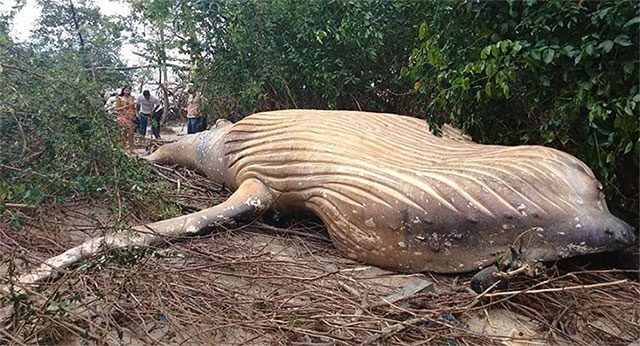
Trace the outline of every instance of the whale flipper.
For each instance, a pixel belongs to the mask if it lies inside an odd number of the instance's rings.
[[[76,247],[72,248],[57,256],[52,257],[43,262],[39,267],[21,276],[11,284],[0,288],[0,293],[16,292],[21,293],[25,292],[25,287],[50,278],[59,270],[70,266],[81,260],[94,255],[104,250],[109,250],[134,246],[147,246],[160,243],[168,237],[172,238],[191,235],[203,235],[209,227],[221,224],[252,212],[258,212],[270,207],[274,200],[272,193],[263,183],[256,179],[250,179],[243,182],[235,192],[224,202],[215,206],[190,214],[170,219],[134,227],[129,230],[111,233],[103,236],[93,238]]]

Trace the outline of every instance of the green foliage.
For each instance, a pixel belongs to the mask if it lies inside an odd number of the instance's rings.
[[[12,209],[6,207],[8,203],[33,205],[80,196],[99,196],[114,200],[121,197],[134,197],[147,187],[148,174],[144,168],[124,154],[119,147],[120,131],[112,117],[103,110],[100,100],[98,87],[84,67],[81,57],[73,50],[48,50],[44,52],[12,43],[4,30],[0,30],[0,39],[0,142],[0,216],[15,226],[19,226],[19,219]]]
[[[115,67],[123,66],[118,54],[123,42],[122,31],[126,28],[124,19],[119,17],[102,15],[99,9],[91,2],[84,1],[54,0],[38,0],[39,6],[43,9],[35,30],[34,48],[39,51],[64,52],[70,52],[78,56],[83,66],[100,87],[106,88],[118,86],[129,77],[129,73],[115,70],[96,70],[96,68]]]
[[[413,28],[423,17],[423,2],[376,0],[351,1],[341,0],[318,1],[270,0],[226,1],[178,1],[174,12],[179,13],[174,22],[174,28],[188,38],[184,49],[194,60],[196,67],[195,81],[204,89],[212,114],[243,116],[255,110],[289,108],[358,109],[394,111],[398,104],[393,92],[404,89],[398,79],[399,68],[405,63],[414,40]]]
[[[493,143],[500,142],[508,144],[543,143],[570,151],[586,161],[606,183],[611,191],[615,183],[631,185],[620,189],[631,200],[637,200],[638,110],[640,99],[638,87],[639,61],[638,33],[640,4],[633,1],[566,1],[562,0],[531,1],[433,2],[429,20],[425,21],[417,31],[420,43],[412,53],[409,66],[401,72],[403,77],[414,83],[418,100],[431,122],[440,123],[451,121],[471,131],[475,139]]]

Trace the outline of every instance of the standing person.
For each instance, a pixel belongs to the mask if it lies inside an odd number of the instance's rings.
[[[159,128],[160,124],[160,121],[164,112],[164,109],[165,108],[161,107],[154,111],[154,112],[151,119],[151,125],[152,133],[153,137],[157,140],[160,140],[160,132]]]
[[[144,138],[146,135],[148,120],[154,112],[160,103],[158,99],[150,94],[149,90],[144,90],[142,95],[138,97],[136,101],[139,112],[139,132]],[[153,129],[153,123],[152,126]]]
[[[108,98],[107,94],[105,90],[101,90],[99,95],[100,99],[99,97],[100,106],[102,107],[105,107]]]
[[[114,93],[109,94],[106,100],[104,107],[107,112],[111,114],[113,114],[115,110],[115,104],[119,94],[116,92],[112,92]]]
[[[203,116],[200,112],[200,106],[201,96],[200,92],[190,88],[188,91],[189,95],[189,99],[187,109],[187,134],[191,134],[199,132],[204,130],[201,124]]]
[[[126,152],[131,153],[133,146],[133,142],[135,127],[134,121],[136,112],[135,100],[131,94],[131,88],[128,86],[124,86],[116,100],[114,110],[118,115],[116,120],[124,129],[123,140],[123,144]]]

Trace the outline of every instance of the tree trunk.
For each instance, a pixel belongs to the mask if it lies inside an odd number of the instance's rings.
[[[92,78],[94,81],[96,78],[94,69],[89,55],[86,50],[84,38],[80,29],[80,26],[76,10],[73,1],[69,0],[69,7],[71,14],[73,22],[74,28],[78,37],[79,41],[79,52],[86,69],[90,69]]]
[[[161,74],[161,81],[160,86],[163,92],[163,109],[162,122],[166,123],[167,116],[169,108],[169,100],[167,86],[168,81],[167,68],[167,58],[166,45],[164,33],[164,22],[159,22],[159,35],[161,46],[160,62]]]

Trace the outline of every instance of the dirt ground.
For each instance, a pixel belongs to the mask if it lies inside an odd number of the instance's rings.
[[[345,259],[333,247],[322,224],[305,217],[283,219],[269,213],[258,220],[243,220],[205,236],[179,240],[167,240],[167,244],[154,248],[120,250],[103,253],[63,273],[57,279],[33,288],[28,297],[1,297],[0,305],[12,311],[0,333],[0,343],[12,344],[69,345],[92,344],[123,345],[342,345],[368,344],[419,345],[506,345],[589,344],[628,345],[640,337],[640,287],[636,272],[598,268],[586,260],[568,265],[548,264],[547,277],[516,279],[508,288],[479,295],[467,288],[471,274],[457,276],[395,273]],[[20,232],[0,223],[0,284],[5,284],[17,273],[22,273],[44,259],[95,235],[148,220],[134,212],[88,200],[68,201]],[[186,213],[220,203],[230,192],[185,169],[176,167],[153,167],[158,183],[170,184],[174,192],[171,197]],[[164,141],[179,137],[185,127],[175,126],[162,131]],[[155,144],[138,138],[140,155]]]

